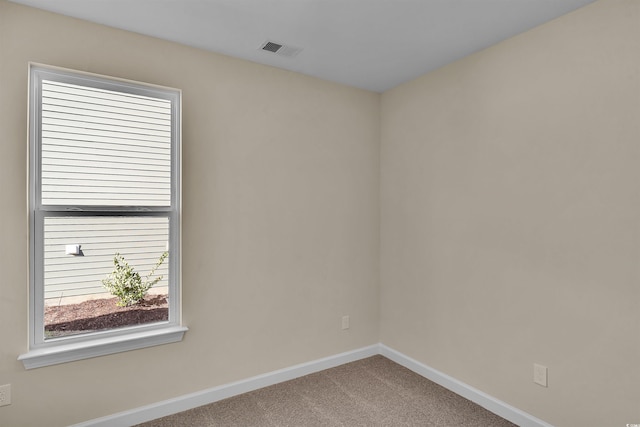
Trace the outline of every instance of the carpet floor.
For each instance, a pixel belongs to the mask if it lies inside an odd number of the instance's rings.
[[[243,394],[190,410],[141,424],[137,427],[282,427],[286,426],[305,427],[355,427],[394,426],[449,427],[511,427],[515,425],[472,402],[440,386],[382,356],[378,355]]]

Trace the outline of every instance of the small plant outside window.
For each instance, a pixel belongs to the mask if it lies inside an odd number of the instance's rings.
[[[140,303],[144,298],[150,288],[162,280],[163,276],[152,278],[156,271],[163,263],[169,254],[166,250],[160,257],[158,261],[146,277],[142,278],[139,273],[135,271],[134,267],[130,266],[121,254],[116,253],[114,257],[114,270],[109,274],[107,278],[102,280],[103,285],[110,293],[118,298],[117,305],[121,307],[125,307]]]

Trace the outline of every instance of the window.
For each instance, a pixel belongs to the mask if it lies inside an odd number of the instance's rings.
[[[187,329],[181,326],[179,292],[180,220],[180,94],[178,90],[33,64],[30,68],[30,102],[29,106],[30,164],[29,204],[30,208],[30,351],[19,357],[27,369],[155,345],[179,341]],[[106,286],[114,277],[116,265],[126,264],[134,269],[143,282],[153,283],[143,303],[120,308]],[[74,318],[74,310],[99,303],[109,313],[80,311]]]

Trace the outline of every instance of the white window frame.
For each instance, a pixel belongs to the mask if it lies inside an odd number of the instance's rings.
[[[180,162],[181,154],[181,94],[180,90],[44,65],[31,63],[29,73],[29,223],[30,231],[29,268],[29,351],[18,358],[29,369],[157,345],[181,341],[187,328],[181,325],[180,282],[180,261],[181,243],[180,239],[181,183]],[[63,206],[43,205],[41,201],[41,138],[42,104],[41,89],[43,80],[55,81],[152,97],[171,101],[172,109],[171,150],[171,207],[148,206]],[[168,321],[55,338],[44,339],[44,217],[70,216],[126,216],[143,217],[156,216],[165,217],[169,219],[168,296],[169,313]]]

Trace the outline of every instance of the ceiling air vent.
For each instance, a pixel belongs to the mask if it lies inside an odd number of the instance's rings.
[[[260,47],[260,49],[266,51],[274,53],[280,56],[289,57],[294,57],[298,55],[302,50],[302,48],[300,48],[288,45],[285,45],[271,41],[265,41]]]
[[[269,42],[264,43],[262,47],[263,50],[268,51],[275,53],[277,53],[283,46],[283,45],[268,41]]]

